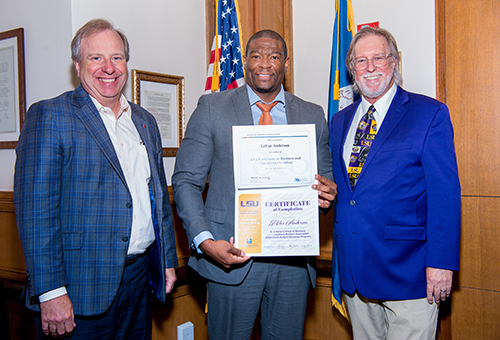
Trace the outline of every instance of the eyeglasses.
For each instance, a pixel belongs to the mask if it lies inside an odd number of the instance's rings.
[[[355,70],[359,71],[364,70],[368,67],[368,61],[371,60],[374,66],[377,67],[382,67],[387,65],[387,59],[393,55],[389,53],[389,54],[384,55],[380,55],[374,56],[372,59],[362,58],[353,59],[352,64]]]

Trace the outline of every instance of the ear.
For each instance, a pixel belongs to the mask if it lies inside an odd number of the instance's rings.
[[[285,60],[284,64],[285,68],[284,66],[284,72],[286,73],[287,71],[290,59],[288,56]]]
[[[79,62],[78,62],[74,60],[73,62],[77,73],[78,78],[79,76],[80,65]]]

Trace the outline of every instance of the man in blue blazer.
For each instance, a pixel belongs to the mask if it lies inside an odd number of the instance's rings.
[[[72,56],[81,84],[73,91],[67,92],[55,98],[33,104],[29,110],[18,142],[14,189],[17,224],[27,264],[26,304],[29,309],[40,310],[39,326],[44,333],[56,337],[71,334],[73,339],[150,339],[152,326],[151,307],[151,289],[162,302],[175,283],[176,250],[170,205],[163,165],[161,139],[155,118],[144,109],[126,100],[122,93],[128,74],[129,45],[126,36],[105,20],[95,18],[79,29],[72,42]]]
[[[289,62],[286,45],[282,37],[274,31],[264,30],[254,34],[247,43],[245,61],[246,85],[235,89],[202,96],[189,121],[185,136],[178,151],[172,182],[177,211],[182,221],[193,250],[188,264],[208,281],[208,330],[210,339],[239,340],[250,338],[259,308],[261,312],[262,339],[302,339],[307,295],[310,285],[315,285],[316,277],[313,257],[263,257],[251,259],[233,245],[235,210],[235,198],[232,135],[232,126],[243,125],[257,125],[264,114],[257,106],[261,103],[277,103],[270,111],[273,124],[315,124],[316,134],[319,184],[314,186],[320,193],[319,203],[321,208],[328,208],[335,196],[336,188],[332,180],[331,157],[328,145],[328,130],[323,111],[319,106],[306,102],[291,94],[284,91],[281,84]],[[205,203],[202,196],[208,175],[209,186]]]
[[[446,105],[428,97],[408,92],[401,88],[401,76],[398,70],[399,56],[395,38],[387,30],[367,27],[359,31],[353,39],[346,60],[348,67],[362,98],[345,109],[334,115],[330,128],[334,175],[338,186],[337,214],[335,223],[341,284],[352,323],[354,339],[432,339],[435,335],[439,302],[445,300],[451,293],[453,271],[459,270],[460,216],[460,187],[450,117]]]

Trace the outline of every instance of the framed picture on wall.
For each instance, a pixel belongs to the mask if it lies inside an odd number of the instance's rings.
[[[150,112],[155,117],[158,124],[162,140],[163,157],[175,157],[176,153],[184,134],[184,77],[143,71],[132,69],[132,101],[136,104],[141,106]]]
[[[0,33],[0,149],[13,149],[17,146],[17,142],[22,126],[26,109],[25,88],[25,71],[24,48],[24,32],[23,28],[18,28]]]

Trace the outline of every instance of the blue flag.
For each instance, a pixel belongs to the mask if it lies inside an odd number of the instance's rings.
[[[345,59],[351,42],[354,35],[354,18],[351,0],[336,0],[336,14],[335,18],[332,48],[329,98],[328,111],[328,120],[330,121],[335,113],[346,107],[352,103],[354,98],[350,75],[346,66]]]
[[[336,0],[336,13],[334,27],[332,50],[329,99],[328,112],[328,121],[330,122],[334,114],[351,104],[354,98],[350,75],[347,69],[345,61],[348,50],[354,34],[354,18],[351,0]],[[332,303],[344,317],[348,318],[347,311],[342,299],[342,290],[340,284],[340,279],[338,259],[336,241],[334,236],[332,248]],[[333,235],[336,234],[334,229]]]

